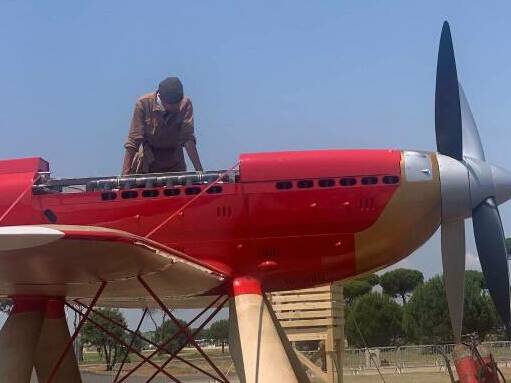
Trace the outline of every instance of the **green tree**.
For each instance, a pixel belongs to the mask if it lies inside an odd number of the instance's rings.
[[[373,274],[368,274],[357,278],[358,281],[363,281],[368,282],[371,286],[375,286],[379,284],[380,282],[380,278],[377,274],[371,273]]]
[[[403,304],[406,304],[407,296],[412,293],[414,289],[424,281],[424,277],[421,271],[401,268],[384,273],[380,278],[380,284],[384,293],[389,295],[395,298],[400,297],[402,300]]]
[[[488,294],[487,289],[486,282],[483,273],[479,271],[475,270],[466,270],[465,273],[465,279],[467,279],[474,283],[475,285],[480,287],[480,288],[485,291],[481,292],[484,294]]]
[[[343,284],[343,292],[346,303],[348,306],[352,304],[356,298],[357,298],[368,293],[372,290],[373,286],[365,281],[352,280],[347,282]]]
[[[137,336],[133,338],[133,334],[130,334],[130,337],[133,339],[132,348],[139,352],[141,352],[147,345],[147,343],[139,336]],[[137,331],[137,335],[142,335],[144,334],[140,331]]]
[[[107,371],[111,371],[114,365],[122,359],[125,354],[126,348],[113,338],[105,333],[90,322],[86,322],[82,329],[82,341],[86,344],[96,347],[101,353],[105,360]],[[129,341],[125,330],[107,320],[95,313],[91,313],[91,319],[98,323],[103,327],[127,343],[129,343]],[[126,326],[126,321],[123,315],[118,309],[106,308],[99,308],[97,311],[109,318]]]
[[[157,328],[155,332],[155,342],[158,344],[166,343],[171,337],[173,337],[172,341],[165,346],[165,349],[170,352],[174,352],[183,345],[187,343],[188,337],[184,333],[179,331],[179,328],[175,322],[170,319],[164,321],[162,325]],[[178,319],[181,326],[186,327],[186,322]],[[179,332],[179,333],[176,337],[173,336]]]
[[[366,345],[369,347],[393,345],[398,343],[402,334],[401,322],[402,324],[402,307],[388,296],[383,294],[372,292],[357,298],[347,312],[345,328],[347,338],[350,345],[357,347],[362,347]]]
[[[346,304],[351,305],[355,299],[372,291],[372,288],[379,283],[379,277],[375,274],[371,274],[352,280],[343,283],[343,292]]]
[[[207,339],[207,340],[211,339],[210,333],[209,330],[210,329],[204,328],[197,333],[196,339]],[[196,332],[197,329],[192,329],[192,332]]]
[[[215,341],[225,341],[228,339],[229,335],[229,320],[225,319],[214,322],[210,327],[209,330],[209,338]]]
[[[403,326],[408,341],[418,343],[438,343],[449,342],[453,340],[447,302],[443,282],[440,276],[436,276],[417,288],[405,308],[403,319]],[[477,332],[482,340],[489,332],[494,331],[497,325],[496,311],[484,287],[484,279],[481,272],[468,270],[465,276],[464,301],[463,333],[470,333]]]
[[[222,346],[222,352],[224,352],[224,346],[228,339],[229,335],[229,320],[223,319],[225,320],[220,320],[215,322],[210,326],[209,331],[209,338],[216,342],[220,342]]]

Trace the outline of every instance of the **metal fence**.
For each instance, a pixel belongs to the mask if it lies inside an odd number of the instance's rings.
[[[390,347],[383,347],[364,349],[345,349],[343,366],[344,372],[353,374],[376,371],[377,368],[386,372],[392,372],[399,373],[411,370],[444,371],[446,367],[445,356],[452,362],[453,343],[445,345],[425,345]],[[501,341],[499,342],[485,342],[483,343],[492,353],[495,359],[500,365],[511,366],[511,342],[507,341]]]

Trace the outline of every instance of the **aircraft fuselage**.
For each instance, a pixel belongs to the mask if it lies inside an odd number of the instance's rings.
[[[39,159],[0,161],[0,180],[5,186],[0,203],[0,214],[10,207],[17,198],[22,197],[0,222],[1,226],[37,224],[92,225],[118,229],[144,237],[175,212],[194,199],[184,210],[155,232],[151,239],[178,250],[203,263],[228,275],[253,275],[260,279],[266,291],[296,288],[344,279],[387,266],[410,254],[430,237],[439,226],[441,201],[438,164],[435,153],[389,150],[325,150],[315,151],[241,154],[237,182],[219,182],[206,192],[199,195],[208,184],[163,186],[144,188],[102,190],[81,192],[23,193],[32,184],[36,172],[45,170],[46,163]]]

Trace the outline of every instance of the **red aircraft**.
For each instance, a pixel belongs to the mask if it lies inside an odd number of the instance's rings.
[[[264,292],[311,287],[375,271],[394,263],[418,249],[441,225],[445,283],[455,340],[461,339],[465,250],[464,219],[472,215],[477,248],[490,293],[505,324],[510,322],[509,286],[504,235],[497,207],[511,197],[511,173],[486,162],[477,129],[457,76],[449,25],[443,26],[438,59],[435,112],[437,152],[389,150],[335,150],[242,154],[237,165],[228,171],[152,174],[81,179],[53,179],[47,162],[37,157],[0,161],[0,294],[13,298],[14,307],[0,334],[0,366],[2,381],[28,383],[34,366],[40,382],[81,382],[71,344],[76,334],[69,335],[64,313],[64,306],[83,315],[77,332],[97,306],[141,308],[160,307],[175,321],[168,308],[215,308],[204,324],[229,300],[231,328],[229,347],[241,382],[308,382],[265,297]],[[214,372],[209,377],[223,383],[229,380],[204,354]],[[180,381],[145,356],[143,360],[174,381]],[[201,353],[189,326],[178,326]],[[123,382],[132,372],[115,378]],[[172,352],[168,361],[181,358]]]

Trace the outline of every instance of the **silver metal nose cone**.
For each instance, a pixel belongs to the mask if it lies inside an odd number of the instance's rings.
[[[491,167],[495,188],[496,193],[495,194],[497,204],[501,204],[505,202],[511,198],[511,173],[508,171],[500,167],[495,165],[491,165]]]

